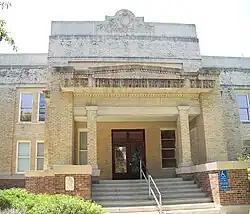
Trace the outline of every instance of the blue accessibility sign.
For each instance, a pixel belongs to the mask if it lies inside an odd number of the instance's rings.
[[[228,174],[227,170],[220,170],[219,177],[220,186],[220,190],[229,190]]]

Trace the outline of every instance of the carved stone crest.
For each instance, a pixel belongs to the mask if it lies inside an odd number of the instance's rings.
[[[144,18],[142,17],[135,17],[135,16],[131,11],[124,9],[123,10],[119,10],[115,15],[116,16],[106,16],[106,21],[102,24],[98,24],[96,28],[97,33],[98,32],[119,33],[132,33],[130,34],[137,33],[152,33],[154,30],[154,26],[149,24],[149,23],[144,22]]]

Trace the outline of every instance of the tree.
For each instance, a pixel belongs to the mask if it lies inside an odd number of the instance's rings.
[[[0,42],[3,41],[5,41],[10,44],[13,48],[13,50],[17,51],[17,46],[16,48],[15,42],[14,40],[6,29],[6,22],[4,20],[0,20]],[[9,2],[0,2],[0,9],[8,9],[11,5],[11,3]]]

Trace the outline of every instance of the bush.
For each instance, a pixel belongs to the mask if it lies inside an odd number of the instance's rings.
[[[80,197],[65,195],[58,195],[36,194],[32,194],[28,193],[23,189],[8,189],[6,190],[0,190],[0,196],[3,202],[0,206],[0,208],[5,209],[10,207],[23,212],[26,214],[48,214],[46,213],[55,214],[61,214],[59,213],[66,214],[103,214],[107,213],[102,208],[102,207],[90,201],[84,200]]]
[[[24,212],[13,209],[7,209],[5,210],[4,210],[0,213],[3,214],[24,214]]]

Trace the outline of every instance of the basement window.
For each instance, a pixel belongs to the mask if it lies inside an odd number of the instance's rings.
[[[161,140],[162,164],[162,168],[165,168],[176,167],[176,145],[175,130],[161,130]]]
[[[33,97],[32,93],[21,93],[20,98],[20,121],[23,122],[31,122],[32,114]]]
[[[249,100],[248,95],[238,95],[237,98],[239,107],[239,111],[240,119],[242,122],[247,121],[249,121],[250,120],[249,107]]]

